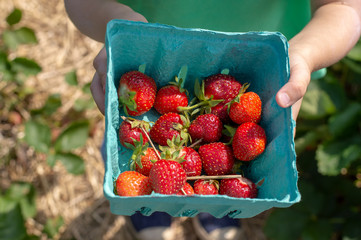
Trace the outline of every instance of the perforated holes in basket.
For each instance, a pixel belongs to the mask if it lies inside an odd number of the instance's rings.
[[[230,218],[234,218],[238,216],[238,215],[242,213],[242,210],[234,210],[232,211],[227,214]]]
[[[142,215],[146,216],[150,216],[152,213],[151,209],[147,207],[142,207],[142,209],[141,207],[139,211]]]
[[[198,212],[198,210],[195,210],[190,209],[186,210],[181,213],[181,217],[194,217]]]

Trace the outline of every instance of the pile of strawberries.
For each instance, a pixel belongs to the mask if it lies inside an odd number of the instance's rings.
[[[260,125],[262,103],[260,97],[255,92],[247,91],[249,84],[242,84],[229,74],[220,73],[208,77],[201,81],[195,81],[194,92],[195,98],[190,101],[188,91],[182,87],[183,79],[177,79],[158,90],[154,79],[139,71],[132,71],[126,73],[121,77],[118,90],[118,94],[120,105],[126,114],[119,128],[119,138],[122,145],[127,148],[132,149],[133,153],[130,162],[130,170],[121,173],[116,180],[115,191],[119,196],[132,196],[147,195],[153,192],[163,194],[192,195],[192,194],[209,195],[219,194],[242,198],[256,198],[258,185],[241,175],[235,175],[240,163],[249,162],[263,153],[266,145],[266,137],[264,129]],[[153,108],[161,115],[153,124],[132,118],[146,113]]]

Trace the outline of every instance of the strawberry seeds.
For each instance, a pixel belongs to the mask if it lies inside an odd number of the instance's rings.
[[[196,80],[194,90],[195,98],[190,101],[188,92],[183,87],[184,79],[175,78],[175,81],[158,89],[154,80],[145,74],[138,71],[132,71],[124,74],[121,78],[118,90],[119,103],[127,117],[122,117],[123,121],[119,128],[119,138],[122,145],[133,151],[129,164],[131,170],[120,173],[115,183],[115,192],[121,196],[133,196],[148,195],[152,193],[183,195],[189,196],[194,194],[205,195],[225,195],[238,198],[257,198],[259,184],[254,183],[243,175],[239,175],[241,163],[245,166],[264,152],[267,143],[265,130],[259,125],[261,117],[262,103],[258,94],[247,90],[250,85],[246,83],[242,84],[229,74],[215,74],[204,79],[201,84]],[[141,116],[153,108],[159,113],[159,117],[154,123],[150,123],[132,118],[132,116]]]

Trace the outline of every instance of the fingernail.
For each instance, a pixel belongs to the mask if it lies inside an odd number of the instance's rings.
[[[290,105],[290,96],[289,98],[288,94],[285,93],[281,93],[279,97],[279,98],[281,102],[285,107],[289,107]]]

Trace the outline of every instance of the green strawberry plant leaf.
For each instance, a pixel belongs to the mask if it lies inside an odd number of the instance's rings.
[[[357,102],[352,102],[344,109],[339,113],[332,116],[329,120],[329,128],[331,133],[336,137],[348,134],[355,129],[357,129],[359,123],[361,118],[361,104]]]
[[[59,231],[60,227],[62,227],[63,226],[65,222],[63,218],[61,216],[57,216],[57,217],[49,219],[48,218],[44,226],[43,232],[51,239],[53,239]]]
[[[318,170],[321,174],[331,176],[335,176],[339,174],[343,168],[348,168],[351,164],[353,162],[361,158],[361,136],[356,135],[352,138],[336,140],[328,142],[321,143],[317,149],[316,154],[316,158],[318,165]]]
[[[311,220],[306,226],[303,232],[302,233],[302,239],[307,240],[313,240],[311,239],[318,240],[327,240],[332,239],[333,227],[329,220],[327,219],[319,219],[317,220]]]
[[[38,42],[35,34],[33,30],[29,28],[25,27],[21,27],[21,28],[13,30],[4,30],[3,33],[3,40],[6,47],[12,50],[15,50],[19,45],[24,44],[31,44],[36,43]]]
[[[84,111],[88,109],[91,109],[95,107],[95,104],[91,96],[84,96],[80,98],[75,100],[74,105],[73,107],[75,111],[80,112]]]
[[[22,11],[20,9],[16,8],[14,8],[12,12],[7,16],[6,21],[10,26],[14,25],[20,22],[20,21],[22,17]]]
[[[34,61],[26,58],[20,57],[18,57],[16,58],[10,62],[12,70],[15,72],[20,73],[23,75],[28,76],[30,76],[38,74],[43,69]]]
[[[51,141],[51,132],[50,127],[46,125],[41,123],[34,120],[29,120],[29,121],[25,123],[25,136],[24,140],[25,140],[27,144],[34,148],[37,152],[47,153],[49,149]]]
[[[91,88],[90,90],[91,82],[87,82],[89,83],[84,84],[82,88],[82,92],[86,94],[91,94]]]
[[[361,41],[359,41],[351,50],[347,55],[347,57],[355,61],[357,61],[361,62]]]
[[[32,116],[37,115],[41,115],[50,116],[55,112],[56,112],[58,108],[62,105],[61,97],[60,94],[53,94],[49,96],[45,104],[42,108],[36,109],[31,111]]]
[[[272,213],[268,218],[264,228],[264,231],[268,238],[273,239],[281,240],[298,239],[301,235],[303,230],[307,224],[309,217],[306,213],[294,210],[293,208],[288,208],[286,209],[275,209]],[[292,219],[292,224],[290,224],[290,219]]]
[[[344,58],[343,60],[342,58],[342,61],[347,67],[353,71],[358,74],[361,74],[361,66],[358,62],[354,61],[353,60],[348,58]]]
[[[65,74],[65,81],[71,86],[76,86],[78,85],[78,81],[76,71],[74,70],[72,71],[71,71]]]
[[[8,199],[12,201],[20,204],[22,214],[23,214],[24,218],[30,218],[35,216],[37,211],[36,206],[36,192],[34,187],[32,184],[25,182],[13,182],[10,187],[6,191],[4,196],[8,198]]]
[[[50,167],[54,167],[56,162],[56,158],[55,151],[54,149],[50,149],[49,153],[47,155],[47,163]]]
[[[0,196],[0,239],[23,240],[27,234],[26,233],[25,220],[22,214],[20,205],[17,203],[4,197]]]
[[[329,95],[321,86],[318,80],[315,80],[310,82],[307,93],[305,94],[299,114],[301,118],[308,119],[317,119],[322,118],[326,116],[335,112],[336,111],[336,107],[332,101]]]
[[[89,122],[87,121],[77,121],[79,122],[74,122],[72,123],[64,130],[62,132],[56,140],[55,143],[55,151],[58,152],[67,152],[83,146],[84,146],[88,138],[89,134]]]
[[[55,158],[61,162],[67,170],[70,173],[76,175],[83,174],[85,171],[85,167],[84,160],[79,156],[75,154],[71,153],[56,153]]]

